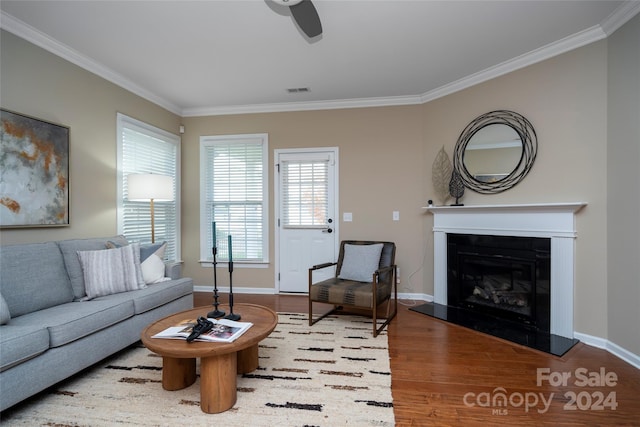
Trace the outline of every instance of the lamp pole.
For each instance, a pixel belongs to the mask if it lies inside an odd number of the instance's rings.
[[[152,197],[150,200],[150,204],[151,224],[151,238],[152,242],[150,243],[155,243],[155,229],[154,216],[155,218],[154,211],[154,200]]]

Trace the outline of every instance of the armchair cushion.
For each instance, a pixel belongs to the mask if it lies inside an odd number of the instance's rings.
[[[373,308],[373,299],[372,284],[368,283],[345,280],[337,278],[331,278],[311,287],[310,292],[310,298],[314,301],[340,305],[346,305],[367,308]],[[378,284],[377,288],[377,299],[378,303],[386,301],[390,294],[390,284]]]
[[[372,282],[373,273],[379,268],[381,255],[383,247],[382,243],[376,244],[358,245],[344,244],[344,256],[338,278],[342,279],[368,283]]]

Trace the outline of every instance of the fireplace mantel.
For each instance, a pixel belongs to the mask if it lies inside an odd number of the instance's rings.
[[[464,234],[482,234],[516,236],[533,237],[576,237],[574,214],[584,207],[587,203],[581,202],[565,203],[494,205],[444,206],[425,207],[434,215],[434,231]]]
[[[570,203],[548,203],[501,205],[439,206],[423,208],[434,215],[434,303],[447,305],[447,234],[475,234],[551,238],[551,334],[573,339],[573,317],[575,241],[576,235],[575,214],[585,206],[584,201]]]

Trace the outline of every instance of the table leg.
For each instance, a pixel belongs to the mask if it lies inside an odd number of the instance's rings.
[[[196,380],[196,359],[163,357],[162,381],[162,385],[165,390],[178,390],[183,389],[193,384]]]
[[[237,356],[237,374],[243,374],[252,372],[258,368],[259,362],[258,345],[257,345],[238,351]]]
[[[201,358],[200,375],[200,388],[201,408],[204,413],[218,413],[223,412],[233,407],[237,399],[237,356],[235,352],[211,357]]]

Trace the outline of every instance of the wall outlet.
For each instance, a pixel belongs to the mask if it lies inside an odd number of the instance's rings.
[[[353,218],[352,215],[352,213],[348,212],[344,212],[343,215],[343,221],[346,222],[351,222]]]

